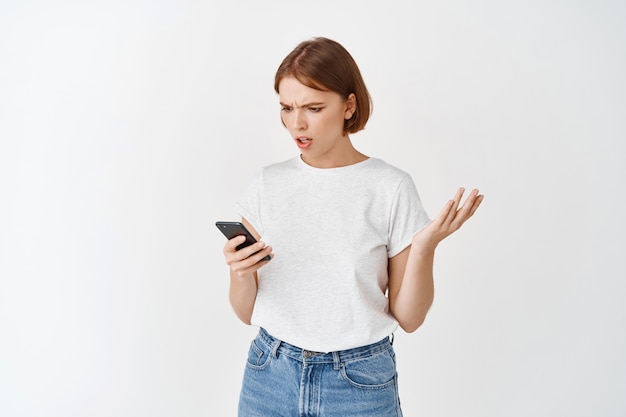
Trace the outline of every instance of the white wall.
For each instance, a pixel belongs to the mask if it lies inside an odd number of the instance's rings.
[[[220,254],[224,240],[212,223],[236,218],[231,206],[253,173],[263,165],[291,157],[297,152],[280,123],[272,76],[280,60],[300,41],[319,34],[336,39],[350,50],[359,63],[374,100],[374,113],[367,130],[352,137],[359,149],[411,172],[429,213],[434,216],[458,186],[479,187],[487,197],[476,217],[438,249],[436,268],[436,300],[425,325],[413,335],[397,334],[401,396],[406,416],[622,416],[626,414],[626,310],[624,190],[626,175],[626,6],[616,1],[448,1],[444,2],[276,1],[217,2],[190,0],[73,2],[8,1],[0,4],[0,416],[234,416],[245,353],[255,330],[238,323],[227,302],[227,269]]]

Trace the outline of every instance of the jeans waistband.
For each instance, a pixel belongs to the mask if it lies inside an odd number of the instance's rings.
[[[275,338],[264,329],[260,328],[257,338],[267,345],[271,349],[273,356],[285,355],[297,360],[320,363],[334,363],[338,366],[345,361],[369,356],[391,348],[392,344],[388,337],[372,344],[367,345],[350,349],[332,352],[317,352],[306,350]]]

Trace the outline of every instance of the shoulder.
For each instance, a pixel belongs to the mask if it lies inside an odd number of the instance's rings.
[[[290,159],[272,164],[267,166],[263,167],[262,172],[265,175],[282,175],[290,171],[297,170],[299,166],[297,158],[290,158]]]
[[[411,178],[410,174],[406,171],[391,164],[381,159],[377,158],[370,158],[370,163],[366,167],[367,170],[379,178],[384,179],[388,181],[398,183]]]

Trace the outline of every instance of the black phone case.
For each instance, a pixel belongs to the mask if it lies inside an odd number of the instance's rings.
[[[241,222],[237,222],[217,221],[216,226],[224,235],[229,240],[237,236],[243,235],[246,237],[246,241],[236,247],[237,251],[253,244],[257,242],[257,241],[248,230]],[[265,260],[271,260],[269,255],[262,259]]]

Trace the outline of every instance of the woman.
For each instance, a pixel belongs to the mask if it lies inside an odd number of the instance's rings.
[[[256,245],[236,250],[244,239],[240,237],[229,240],[224,248],[225,259],[230,268],[230,300],[236,314],[245,323],[261,328],[250,348],[239,403],[239,416],[401,416],[394,352],[389,338],[398,326],[411,333],[421,325],[433,301],[433,258],[438,243],[455,231],[476,211],[484,198],[474,189],[461,206],[462,187],[431,222],[422,206],[413,181],[407,173],[380,160],[364,155],[353,146],[349,135],[364,129],[370,114],[370,97],[355,61],[339,43],[325,38],[315,38],[301,43],[283,60],[275,75],[275,89],[279,97],[282,121],[299,149],[298,157],[266,167],[252,182],[236,205],[243,222],[259,241]]]

